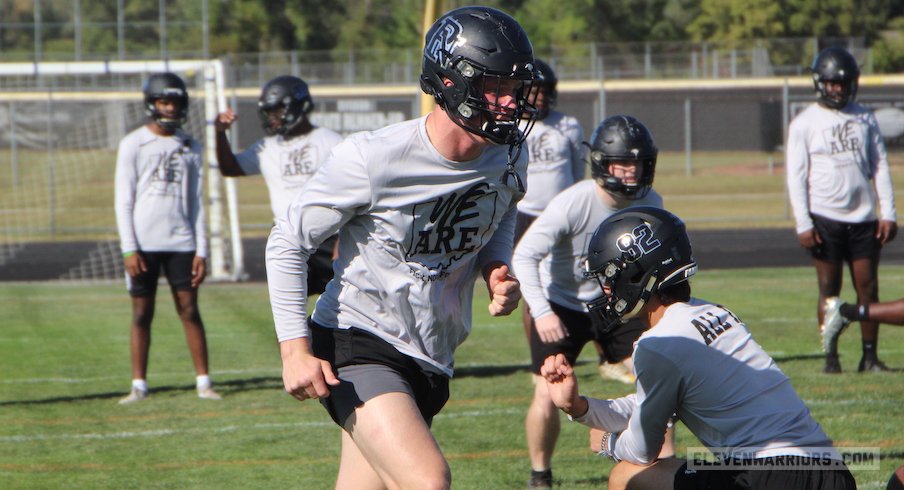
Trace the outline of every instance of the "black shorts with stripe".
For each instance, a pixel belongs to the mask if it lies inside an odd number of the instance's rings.
[[[355,328],[341,329],[323,327],[310,321],[310,328],[313,351],[316,357],[330,362],[340,381],[339,385],[330,387],[331,396],[319,399],[337,425],[344,427],[347,419],[357,408],[376,396],[391,392],[407,393],[414,399],[420,412],[428,426],[449,399],[449,377],[429,370],[414,359],[401,353],[387,342],[368,332]]]

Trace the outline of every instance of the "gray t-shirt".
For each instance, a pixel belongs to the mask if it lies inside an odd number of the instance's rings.
[[[342,140],[342,136],[330,129],[317,127],[306,134],[288,138],[278,135],[262,138],[236,156],[238,163],[246,175],[263,175],[269,191],[272,211],[274,218],[281,217],[300,190],[326,159],[331,149]]]
[[[583,144],[583,129],[577,119],[557,111],[551,111],[547,117],[536,122],[526,140],[525,145],[529,153],[529,160],[527,174],[527,195],[518,205],[519,211],[536,217],[544,210],[555,195],[575,183],[585,178],[585,148]]]

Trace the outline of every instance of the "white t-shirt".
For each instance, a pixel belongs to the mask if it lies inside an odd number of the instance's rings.
[[[342,140],[342,136],[327,128],[317,127],[305,134],[289,138],[279,135],[269,136],[261,139],[235,157],[246,176],[262,174],[269,190],[272,211],[275,218],[281,217],[300,190],[326,159],[331,149]]]
[[[759,458],[783,455],[796,455],[823,458],[825,453],[816,448],[832,448],[832,443],[793,388],[789,380],[772,359],[755,341],[744,323],[725,307],[692,297],[689,302],[672,304],[657,324],[642,335],[635,344],[633,359],[637,377],[635,394],[615,400],[588,399],[590,406],[588,413],[576,420],[586,425],[620,433],[615,444],[615,457],[637,464],[650,464],[661,450],[668,421],[673,412],[705,446],[718,451],[722,457]],[[840,455],[832,449],[832,459],[841,460]]]
[[[464,162],[449,161],[439,154],[428,138],[425,125],[426,116],[374,131],[354,134],[335,147],[330,156],[295,199],[285,216],[279,218],[268,240],[266,258],[270,298],[279,342],[307,336],[306,260],[323,240],[339,231],[339,257],[334,262],[335,276],[317,302],[312,320],[328,328],[359,328],[379,336],[404,354],[434,367],[436,371],[451,377],[454,350],[471,332],[471,310],[475,280],[483,266],[495,260],[510,264],[517,202],[522,196],[511,178],[508,185],[500,181],[507,168],[507,146],[488,146],[478,158]],[[514,168],[524,179],[527,159],[523,151]]]
[[[198,256],[207,257],[207,235],[203,202],[203,163],[200,144],[180,129],[172,136],[158,136],[143,125],[125,136],[119,144],[115,175],[115,209],[122,252],[141,250],[153,252],[195,252]]]
[[[563,191],[553,198],[546,210],[537,218],[520,239],[513,256],[514,271],[520,282],[522,294],[530,309],[531,315],[536,319],[552,312],[550,301],[576,311],[587,311],[586,304],[602,295],[598,282],[584,278],[583,274],[587,248],[593,234],[601,223],[618,209],[602,200],[598,184],[593,180],[583,180]],[[626,207],[639,205],[660,207],[664,204],[661,196],[651,189],[644,198],[628,202]]]
[[[814,103],[794,118],[790,125],[786,152],[787,182],[791,203],[794,211],[797,233],[813,228],[810,213],[847,223],[860,223],[877,219],[876,203],[878,199],[881,220],[896,221],[895,203],[886,150],[876,119],[872,111],[856,103],[851,103],[842,110],[833,110]]]
[[[536,217],[541,213],[556,194],[575,183],[585,178],[585,148],[583,144],[583,130],[577,119],[557,111],[551,111],[547,117],[535,123],[525,142],[529,155],[527,175],[527,195],[518,205],[518,211]]]

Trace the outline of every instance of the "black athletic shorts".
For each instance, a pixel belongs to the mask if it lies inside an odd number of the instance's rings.
[[[593,321],[593,317],[588,312],[576,311],[554,303],[550,303],[553,311],[560,319],[569,335],[561,341],[550,343],[544,343],[538,335],[533,320],[530,329],[531,368],[533,373],[538,374],[547,356],[561,353],[565,355],[569,362],[573,365],[585,345],[590,341],[598,340],[602,346],[606,361],[613,363],[620,362],[629,357],[633,352],[633,345],[646,328],[637,320],[632,320],[623,325],[618,326],[604,333],[600,325]]]
[[[517,245],[523,235],[533,222],[536,220],[537,216],[530,215],[519,211],[516,214],[516,221],[514,239],[514,243]]]
[[[878,221],[872,221],[861,223],[848,223],[837,221],[817,215],[811,215],[815,228],[821,239],[822,243],[810,249],[810,253],[814,259],[835,263],[865,258],[878,258],[881,247],[880,243],[876,236]]]
[[[192,266],[195,252],[139,252],[147,265],[147,271],[141,273],[135,277],[131,277],[126,272],[126,284],[131,297],[147,297],[156,295],[159,278],[162,272],[167,279],[171,289],[175,291],[184,290],[189,291],[193,290],[191,283],[192,277]]]
[[[368,400],[384,393],[395,392],[407,393],[413,397],[424,419],[429,427],[434,416],[442,409],[449,397],[449,377],[428,371],[412,358],[401,353],[385,341],[366,331],[354,328],[346,329],[325,328],[310,321],[311,338],[315,356],[331,363],[341,383],[330,387],[330,396],[319,400],[339,427],[344,427],[347,419],[354,411]]]
[[[798,456],[776,456],[748,461],[738,469],[687,470],[687,462],[675,472],[674,490],[856,490],[856,481],[843,462],[834,461],[828,465],[819,460]]]
[[[338,238],[333,236],[322,243],[315,253],[308,259],[308,276],[307,283],[309,295],[320,294],[324,292],[327,285],[333,276],[333,251]]]

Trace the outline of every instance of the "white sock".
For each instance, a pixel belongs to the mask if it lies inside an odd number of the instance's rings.
[[[198,391],[209,389],[211,387],[211,383],[210,379],[208,375],[200,375],[196,377],[196,387]]]
[[[133,379],[132,382],[132,388],[143,392],[148,392],[148,386],[146,380],[142,379]]]

